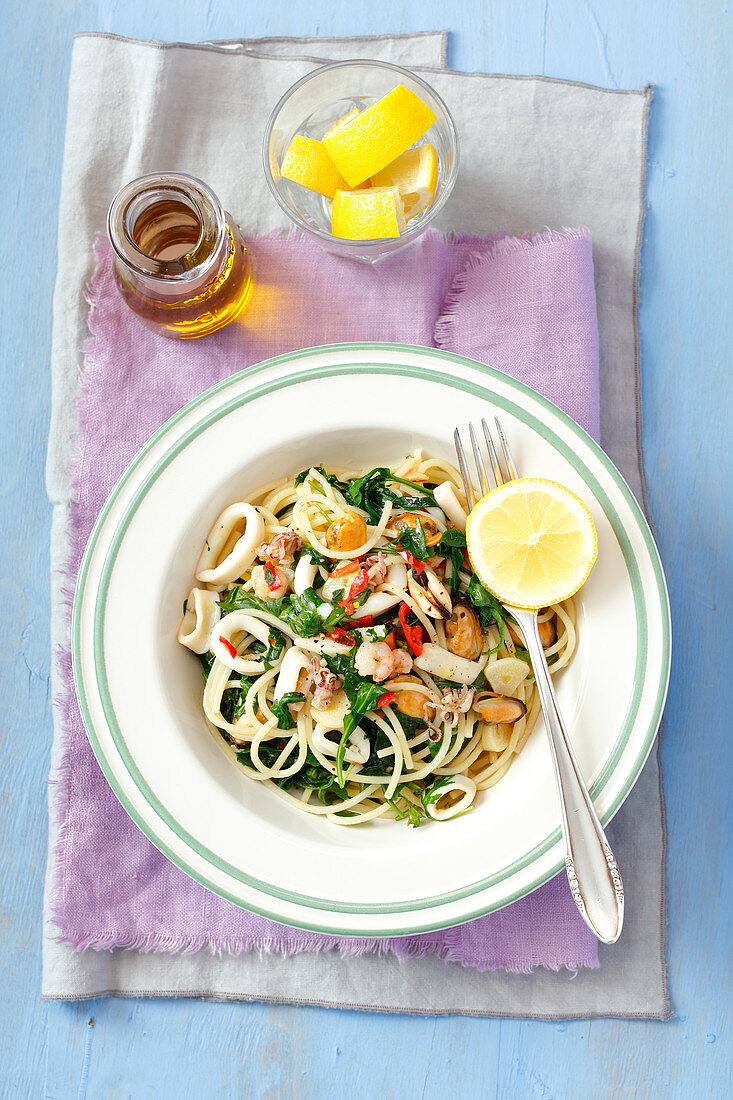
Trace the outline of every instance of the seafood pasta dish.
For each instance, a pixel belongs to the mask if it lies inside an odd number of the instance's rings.
[[[393,466],[360,471],[314,467],[269,483],[226,507],[205,539],[195,572],[195,584],[184,603],[178,640],[199,656],[204,672],[203,713],[212,732],[250,779],[266,783],[298,809],[346,826],[378,818],[404,820],[411,825],[453,818],[470,810],[479,796],[503,778],[529,737],[541,710],[521,630],[473,573],[465,548],[466,501],[457,469],[418,450]],[[540,635],[552,674],[569,664],[576,646],[575,609],[571,599],[540,612]]]

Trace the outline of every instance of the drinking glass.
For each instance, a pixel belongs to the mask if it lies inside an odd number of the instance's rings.
[[[294,224],[330,251],[365,262],[374,262],[412,244],[424,231],[442,209],[448,199],[457,177],[459,162],[459,144],[455,123],[444,101],[427,83],[415,74],[393,64],[371,60],[351,60],[322,66],[308,74],[287,90],[273,110],[266,127],[263,145],[264,171],[270,190],[281,209]],[[437,119],[416,145],[432,142],[438,157],[438,179],[434,198],[427,208],[408,222],[401,237],[366,241],[338,238],[331,233],[330,200],[282,176],[279,171],[285,154],[296,133],[320,140],[328,129],[354,107],[361,111],[380,99],[399,84],[404,84],[430,107]]]

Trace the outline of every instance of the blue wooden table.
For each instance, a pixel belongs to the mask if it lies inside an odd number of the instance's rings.
[[[724,623],[730,620],[730,485],[729,410],[731,185],[730,69],[732,20],[724,0],[618,0],[608,5],[583,0],[395,0],[339,6],[324,0],[275,0],[255,5],[236,0],[30,0],[4,7],[2,43],[2,161],[0,330],[3,402],[0,601],[3,619],[0,850],[3,856],[0,1087],[2,1097],[95,1098],[281,1097],[286,1098],[475,1098],[727,1097],[731,1095],[729,853],[719,840],[730,833],[731,689]],[[281,34],[338,35],[444,28],[452,29],[449,63],[459,69],[561,76],[612,87],[656,86],[650,126],[648,193],[641,282],[644,442],[654,522],[670,585],[677,646],[662,752],[668,815],[669,960],[675,1019],[667,1023],[605,1021],[562,1023],[384,1016],[308,1008],[190,1002],[103,1000],[78,1004],[44,1004],[39,1000],[42,886],[46,852],[46,785],[51,737],[48,549],[50,514],[42,483],[50,401],[49,357],[56,223],[70,50],[75,30],[105,30],[136,37],[183,40]]]

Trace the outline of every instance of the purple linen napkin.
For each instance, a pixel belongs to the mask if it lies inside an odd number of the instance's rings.
[[[585,229],[521,239],[449,237],[430,231],[413,247],[373,268],[334,257],[299,235],[259,237],[251,241],[256,289],[243,320],[201,341],[171,342],[145,329],[121,301],[112,281],[110,247],[102,236],[96,246],[97,265],[89,290],[91,332],[81,384],[79,432],[75,459],[68,586],[71,591],[91,528],[110,490],[139,447],[176,410],[212,384],[267,357],[318,344],[374,339],[443,347],[490,363],[543,391],[593,434],[598,435],[598,358],[591,240]],[[53,858],[52,912],[61,940],[78,949],[131,947],[168,952],[199,950],[299,952],[335,948],[345,955],[392,951],[401,958],[429,953],[470,967],[526,972],[539,965],[554,969],[598,966],[597,942],[578,916],[563,875],[498,913],[438,933],[383,940],[332,937],[285,927],[233,906],[197,884],[160,854],[128,817],[103,777],[87,740],[73,689],[69,650],[57,655],[62,689],[54,704],[61,710],[65,739],[58,782],[59,830]]]

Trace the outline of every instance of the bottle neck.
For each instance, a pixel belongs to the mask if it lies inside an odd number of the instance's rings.
[[[182,173],[165,173],[141,177],[124,186],[114,198],[108,213],[108,233],[117,263],[132,282],[141,287],[192,292],[214,278],[223,265],[229,250],[229,234],[225,214],[216,196],[202,181]]]

